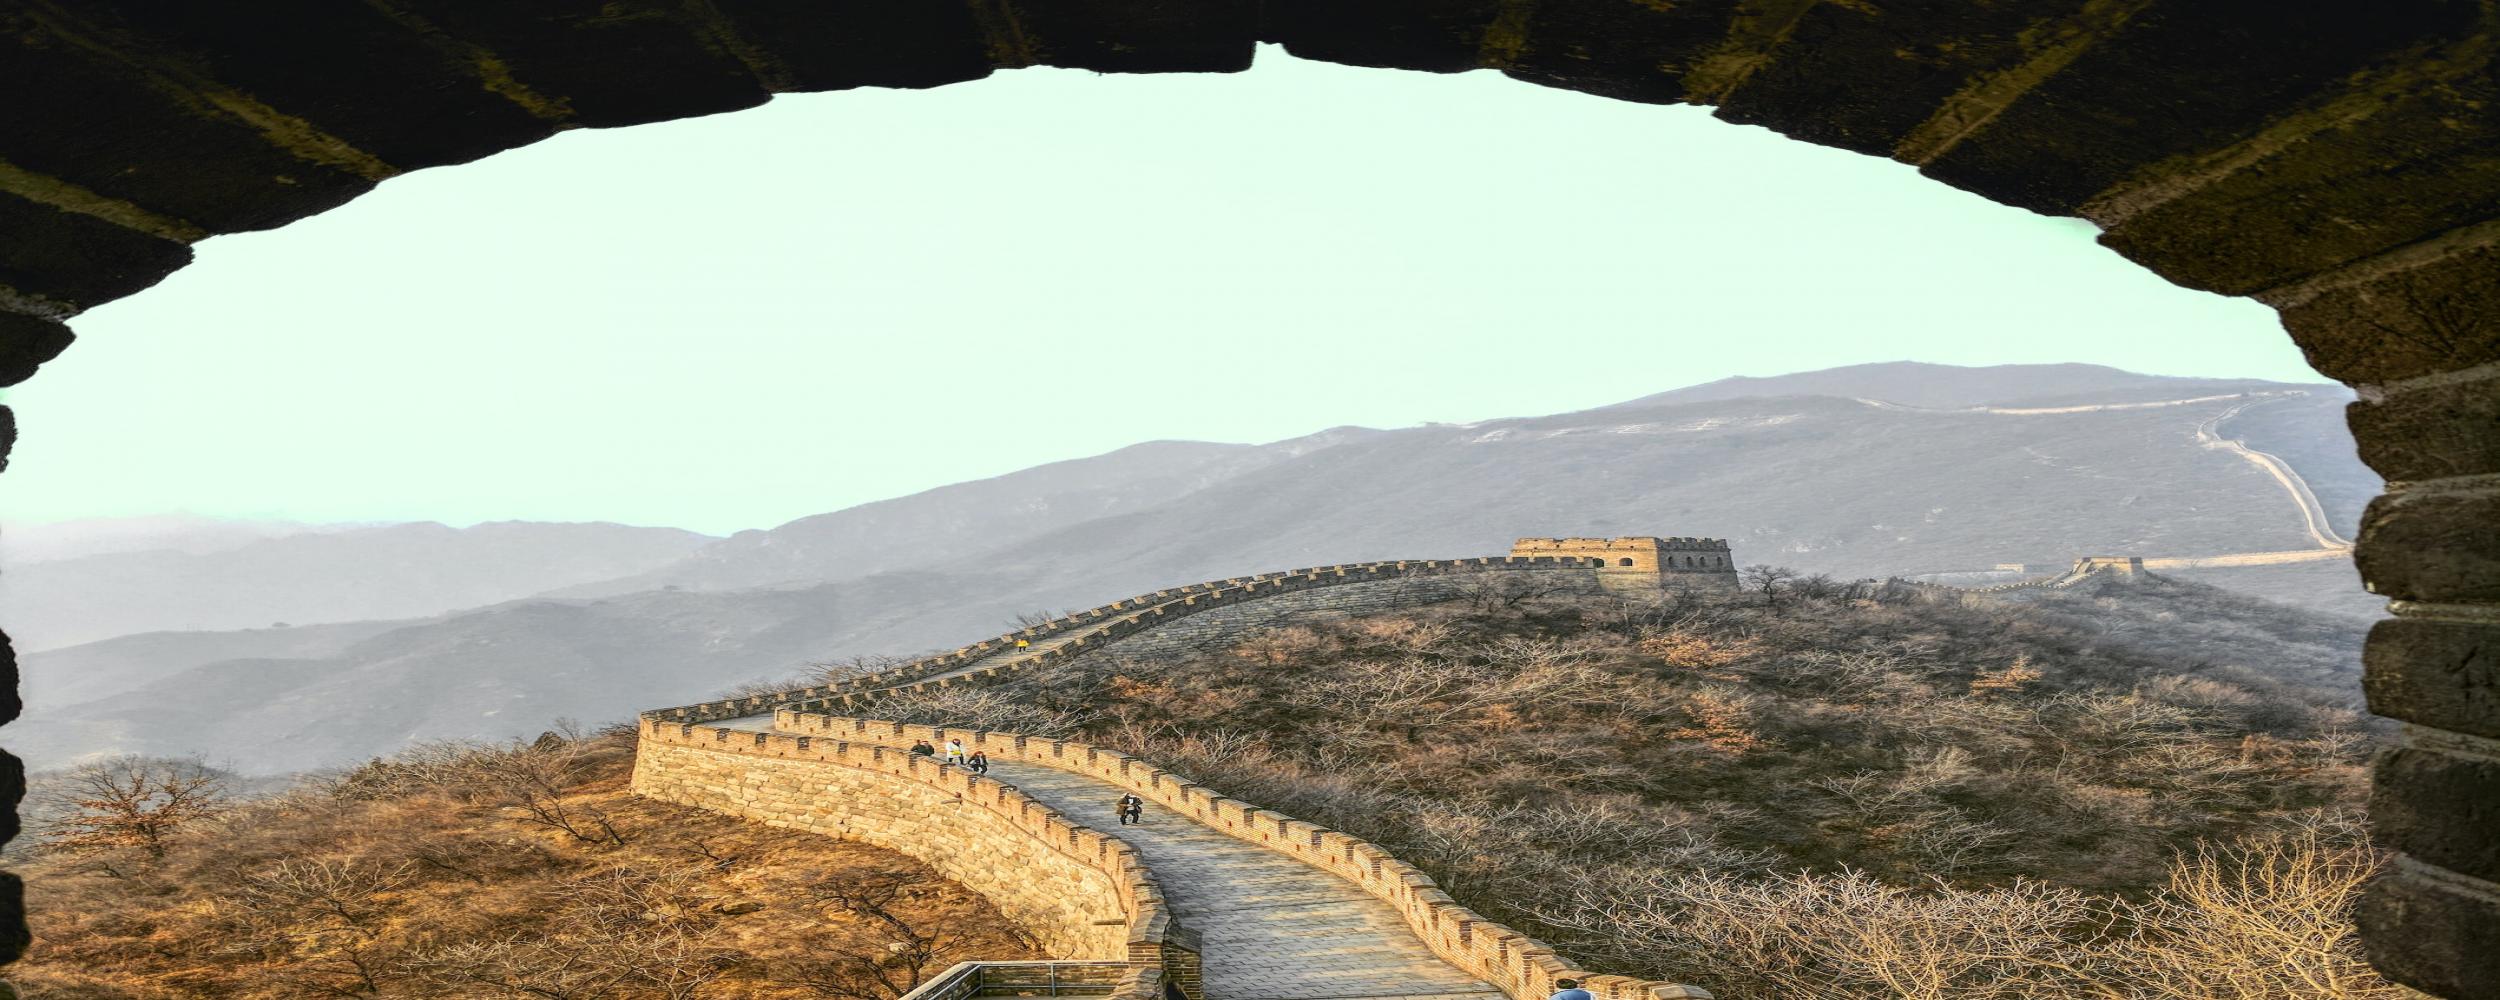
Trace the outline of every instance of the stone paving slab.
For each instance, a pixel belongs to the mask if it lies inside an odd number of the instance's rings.
[[[1499,990],[1439,960],[1408,928],[1395,909],[1329,873],[1150,805],[1143,825],[1119,826],[1112,806],[1124,789],[1099,778],[1032,764],[997,763],[990,774],[1097,830],[1117,836],[1136,847],[1163,887],[1168,903],[1184,924],[1201,935],[1208,1000],[1499,1000]]]

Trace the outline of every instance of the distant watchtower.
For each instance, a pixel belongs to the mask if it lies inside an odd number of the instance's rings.
[[[1596,570],[1600,584],[1608,590],[1622,592],[1653,591],[1672,585],[1736,589],[1737,576],[1728,542],[1723,539],[1635,536],[1612,538],[1518,538],[1509,554],[1514,557],[1555,557],[1582,562]]]

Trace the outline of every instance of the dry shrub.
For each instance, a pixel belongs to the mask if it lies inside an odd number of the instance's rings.
[[[2133,934],[2103,941],[2096,954],[2111,979],[2127,986],[2127,998],[2357,998],[2389,1000],[2417,995],[2382,980],[2363,960],[2349,915],[2363,888],[2380,871],[2381,859],[2367,847],[2353,818],[2333,816],[2228,844],[2200,844],[2173,866],[2164,889],[2143,903],[2118,904],[2118,913],[2134,926]]]
[[[1012,959],[1035,955],[986,903],[913,863],[884,851],[634,797],[623,788],[631,764],[631,729],[583,735],[569,729],[526,744],[436,744],[180,825],[153,855],[142,844],[42,859],[23,868],[36,944],[10,973],[30,995],[101,1000],[337,998],[653,998],[800,997],[820,994],[795,963],[886,956],[889,932],[864,913],[806,902],[851,891],[853,882],[906,883],[903,920],[955,927],[924,956],[917,969],[973,958]]]
[[[876,701],[869,713],[878,718],[910,723],[1019,733],[1034,736],[1061,737],[1074,733],[1085,723],[1088,713],[1081,709],[1049,709],[1020,700],[999,689],[949,686],[899,694]]]
[[[1893,586],[1781,578],[1763,592],[1497,601],[1478,595],[1398,614],[1300,622],[1215,653],[1081,659],[1021,676],[1001,691],[1014,701],[1084,720],[1076,736],[1150,758],[1234,796],[1380,843],[1434,876],[1464,905],[1561,946],[1596,968],[1717,985],[1727,997],[2171,996],[2130,990],[2183,975],[2126,965],[2117,952],[2149,949],[2180,912],[2127,909],[2121,901],[2187,900],[2178,859],[2360,802],[2368,738],[2354,735],[2348,671],[2328,687],[2303,684],[2358,648],[2359,630],[2320,629],[2196,589],[2047,594],[2035,604]],[[2345,928],[2347,898],[2289,892],[2311,928]],[[2290,997],[2229,984],[2175,996]],[[2286,967],[2325,968],[2332,950],[2313,949]],[[2332,987],[2375,999],[2375,979]]]
[[[1600,962],[1658,962],[1731,995],[1837,1000],[2003,998],[2007,1000],[2306,1000],[2310,998],[2393,1000],[2417,995],[2380,979],[2362,960],[2352,934],[2350,911],[2378,862],[2348,826],[2329,821],[2200,849],[2175,861],[2164,889],[2143,901],[2118,900],[2023,880],[1988,888],[1961,888],[1940,880],[1916,886],[1883,882],[1857,870],[1751,875],[1701,869],[1609,868],[1583,874],[1544,916]]]

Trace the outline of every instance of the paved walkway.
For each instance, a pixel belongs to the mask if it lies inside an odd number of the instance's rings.
[[[1334,875],[1149,804],[1142,825],[1119,826],[1112,808],[1124,789],[1100,778],[1035,764],[997,762],[988,776],[1017,788],[1087,826],[1120,837],[1138,849],[1182,924],[1200,935],[1207,1000],[1345,1000],[1394,997],[1421,1000],[1501,1000],[1500,991],[1442,961],[1415,937],[1395,909]],[[773,716],[753,716],[710,723],[724,728],[773,732]]]
[[[1416,938],[1393,908],[1329,873],[1149,805],[1143,825],[1118,826],[1112,808],[1123,789],[1099,778],[1037,765],[997,763],[990,774],[1095,829],[1121,837],[1140,851],[1180,922],[1201,935],[1205,992],[1209,1000],[1308,1000],[1393,997],[1499,1000],[1499,990],[1439,960]]]

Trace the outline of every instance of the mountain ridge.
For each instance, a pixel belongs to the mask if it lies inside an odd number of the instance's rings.
[[[0,617],[21,649],[42,650],[143,632],[209,630],[412,617],[458,610],[588,580],[605,579],[684,556],[711,538],[676,528],[647,528],[610,523],[501,521],[454,528],[433,521],[296,532],[205,552],[164,549],[106,552],[9,567],[0,577]]]
[[[205,641],[187,656],[178,635],[151,640],[155,666],[114,674],[126,687],[24,722],[12,744],[37,762],[98,748],[252,753],[262,769],[338,762],[384,751],[410,738],[513,734],[554,715],[592,716],[697,700],[730,684],[853,653],[909,653],[994,633],[1020,612],[1090,605],[1182,583],[1305,565],[1501,553],[1516,535],[1684,534],[1729,537],[1741,563],[1779,563],[1853,578],[2071,558],[2080,554],[2205,555],[2311,546],[2284,486],[2244,459],[2198,442],[2197,429],[2244,400],[2025,415],[1873,406],[1851,393],[1625,403],[1572,413],[1393,429],[1344,428],[1261,446],[1162,441],[931,492],[832,513],[704,546],[721,581],[776,577],[770,585],[709,588],[699,580],[607,593],[547,594],[282,648],[274,639]],[[2231,382],[2274,395],[2237,412],[2284,439],[2343,435],[2339,397],[2306,385]],[[2356,498],[2378,489],[2345,447],[2312,446],[2307,469],[2332,519],[2358,518]],[[240,673],[284,681],[243,704],[174,704],[181,693]],[[26,657],[29,691],[101,654],[75,648]],[[1928,401],[2058,399],[2030,378],[2015,392],[1926,393]],[[2206,393],[2210,382],[2159,380],[2095,390],[2136,399],[2149,387]],[[2321,567],[2302,566],[2281,590],[2314,589]],[[792,536],[812,545],[796,561],[773,549]],[[841,576],[810,581],[786,571],[813,566]],[[2275,579],[2258,570],[2228,570],[2242,579]],[[2356,585],[2345,606],[2366,610]]]

